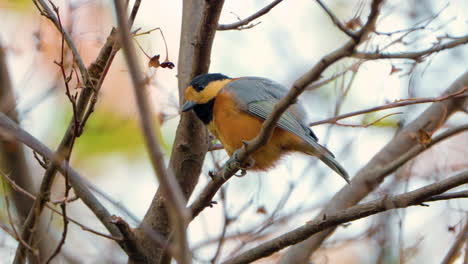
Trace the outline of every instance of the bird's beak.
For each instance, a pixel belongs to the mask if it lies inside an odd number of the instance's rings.
[[[183,105],[182,110],[182,112],[185,112],[190,110],[197,105],[197,103],[193,101],[188,101]]]

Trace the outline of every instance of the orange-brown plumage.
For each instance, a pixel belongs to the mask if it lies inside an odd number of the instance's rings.
[[[237,107],[237,103],[233,100],[234,96],[227,91],[221,91],[216,97],[213,110],[214,118],[213,123],[207,126],[211,132],[220,140],[229,156],[242,146],[242,142],[250,140],[257,136],[261,128],[263,121],[241,110]],[[297,136],[280,128],[275,128],[272,136],[269,142],[265,145],[261,147],[251,155],[254,162],[253,166],[249,169],[256,170],[266,170],[274,166],[281,156],[292,151],[303,151],[305,145],[303,140]]]

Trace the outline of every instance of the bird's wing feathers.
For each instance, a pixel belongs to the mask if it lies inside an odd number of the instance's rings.
[[[288,90],[283,86],[269,79],[257,77],[244,77],[235,80],[227,84],[225,88],[236,96],[236,100],[240,108],[245,111],[264,120],[272,113],[274,106],[282,97],[286,96]],[[317,145],[317,138],[310,129],[301,124],[305,122],[305,112],[300,105],[294,104],[285,112],[283,114],[277,123],[278,127],[288,131],[298,136],[313,145]]]

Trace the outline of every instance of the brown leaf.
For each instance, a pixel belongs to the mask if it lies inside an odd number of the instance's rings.
[[[345,27],[352,30],[355,30],[362,26],[362,22],[360,18],[358,17],[356,17],[348,21],[344,24]]]
[[[257,208],[256,213],[266,215],[267,213],[266,208],[263,206],[261,206]]]
[[[174,63],[167,60],[166,61],[160,64],[160,65],[162,68],[166,68],[173,69],[175,67]]]
[[[402,71],[402,69],[400,68],[398,68],[393,65],[392,64],[391,72],[390,70],[390,75],[391,75],[398,72]]]
[[[430,143],[432,139],[431,140],[431,135],[426,131],[421,129],[419,130],[418,131],[418,140],[422,145],[426,145]]]
[[[152,67],[157,68],[161,66],[160,62],[159,61],[160,55],[156,55],[154,56],[150,59],[148,63],[148,67]]]

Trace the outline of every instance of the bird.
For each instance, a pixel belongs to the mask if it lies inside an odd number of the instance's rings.
[[[288,93],[288,89],[275,81],[261,77],[248,77],[232,78],[220,73],[207,73],[196,76],[185,89],[185,102],[182,107],[182,112],[193,110],[198,118],[204,123],[212,135],[218,139],[231,159],[236,158],[236,150],[240,149],[246,141],[253,139],[258,135],[263,123],[272,112],[276,103]],[[283,156],[292,152],[298,152],[317,157],[349,183],[349,177],[347,172],[336,160],[334,155],[326,148],[318,143],[318,138],[306,124],[306,113],[302,104],[298,101],[291,105],[282,115],[278,121],[269,141],[251,154],[248,170],[257,171],[266,171],[274,167]]]

